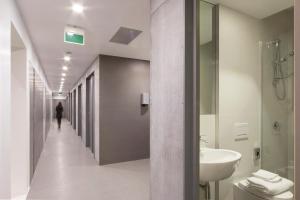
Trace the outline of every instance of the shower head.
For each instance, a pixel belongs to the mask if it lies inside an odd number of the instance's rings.
[[[280,42],[280,39],[273,39],[275,40],[267,41],[266,44],[268,48],[269,48],[274,45],[274,46],[278,47]]]

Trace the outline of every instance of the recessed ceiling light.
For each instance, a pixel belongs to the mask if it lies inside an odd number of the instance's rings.
[[[82,5],[78,3],[73,3],[72,8],[73,12],[78,13],[79,13],[79,14],[83,12],[84,8],[83,5]]]
[[[72,59],[71,58],[70,55],[65,55],[64,58],[65,61],[68,62]]]
[[[62,68],[65,72],[66,70],[67,72],[68,68],[67,66],[63,66]]]
[[[65,79],[66,78],[61,78],[61,81],[64,81]]]
[[[67,75],[64,73],[62,73],[62,76],[65,77]]]

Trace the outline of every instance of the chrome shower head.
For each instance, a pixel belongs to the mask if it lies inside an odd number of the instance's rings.
[[[267,41],[266,44],[269,49],[272,45],[273,46],[278,47],[280,43],[280,39],[273,39],[275,40]]]

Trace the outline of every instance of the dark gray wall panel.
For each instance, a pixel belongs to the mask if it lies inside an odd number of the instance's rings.
[[[70,120],[72,126],[73,123],[73,95],[71,91],[70,96]]]
[[[100,55],[100,164],[106,164],[140,159],[149,158],[149,149],[150,125],[149,119],[150,115],[149,108],[141,106],[141,95],[144,91],[149,93],[150,81],[150,65],[148,61]]]
[[[44,114],[43,99],[44,101],[44,87],[45,87],[43,82],[39,76],[33,68],[30,68],[30,123],[30,172],[31,180],[35,170],[41,153],[43,148],[43,144]]]
[[[39,158],[43,148],[43,100],[44,84],[40,77],[36,72],[35,74],[35,79],[34,106],[34,142],[33,140],[34,148],[34,168],[36,168]]]
[[[34,169],[33,148],[34,127],[34,90],[35,72],[33,68],[31,67],[29,67],[29,76],[30,94],[30,179],[31,181],[34,173]]]
[[[78,90],[78,136],[82,136],[82,85],[79,85]]]
[[[49,134],[52,119],[51,118],[51,106],[52,96],[51,92],[47,92],[46,95],[46,139],[48,135],[48,132]]]
[[[76,116],[77,118],[76,107],[77,103],[76,102],[76,88],[73,92],[73,129],[74,129],[78,128],[76,126]]]
[[[92,74],[87,78],[86,83],[86,146],[90,148],[93,153],[94,153],[94,140],[95,130],[94,126],[95,120],[94,118],[95,114],[94,108],[95,110],[95,87],[94,74]]]

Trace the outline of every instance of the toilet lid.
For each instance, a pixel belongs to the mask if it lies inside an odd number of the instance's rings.
[[[268,200],[293,200],[293,193],[292,193],[289,191],[283,193],[275,196],[271,196],[258,191],[247,186],[250,184],[245,180],[238,182],[238,186],[243,189],[259,197],[261,197]]]

